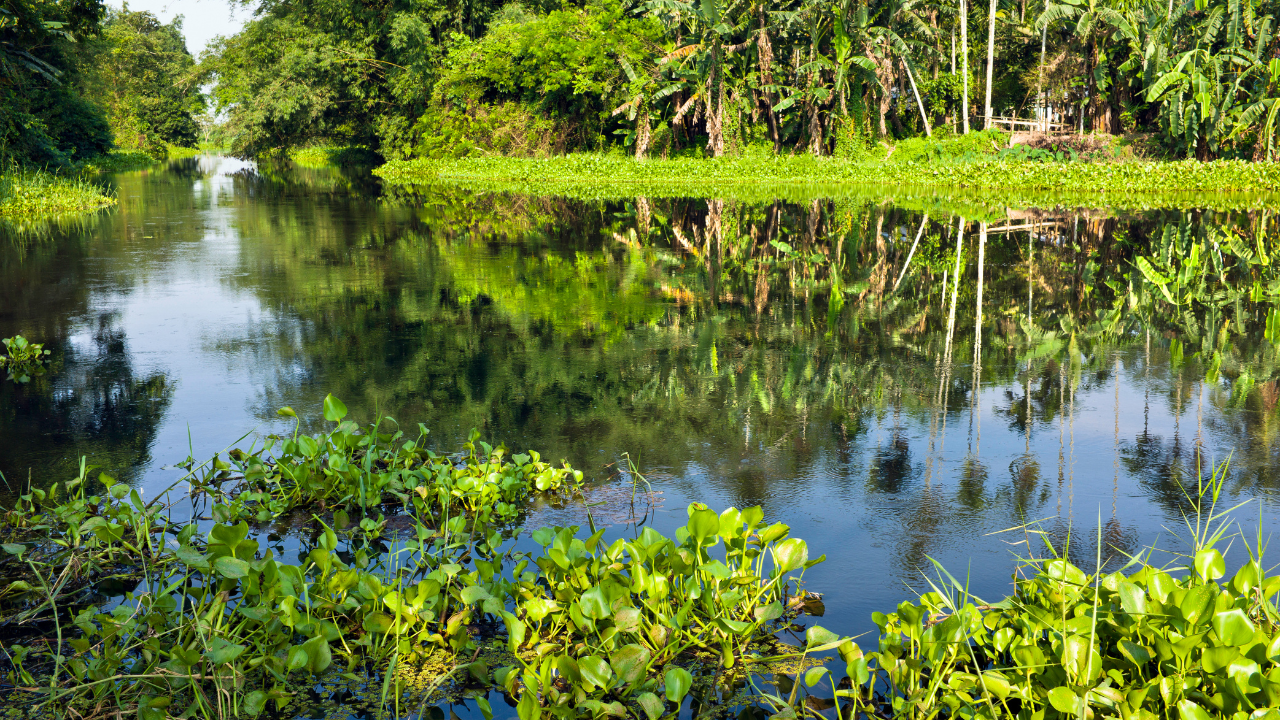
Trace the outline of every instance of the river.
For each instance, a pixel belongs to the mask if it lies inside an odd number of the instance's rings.
[[[274,412],[291,405],[312,430],[321,426],[321,399],[332,392],[362,421],[386,414],[410,429],[423,422],[439,451],[455,451],[474,427],[486,441],[572,463],[596,485],[594,518],[625,535],[635,486],[638,517],[667,533],[685,522],[687,504],[764,508],[766,520],[786,522],[825,560],[806,574],[806,587],[824,594],[826,626],[846,634],[874,629],[868,616],[928,588],[935,560],[985,598],[1007,594],[1019,556],[1044,552],[1043,537],[1090,569],[1098,556],[1110,564],[1149,545],[1175,551],[1196,481],[1230,459],[1222,502],[1249,531],[1277,529],[1277,354],[1262,330],[1278,289],[1270,286],[1265,217],[1180,210],[1119,214],[1099,210],[992,211],[964,223],[947,208],[834,198],[769,203],[671,198],[602,201],[473,194],[447,188],[388,197],[366,170],[263,167],[229,158],[204,157],[110,178],[120,205],[88,219],[0,236],[0,338],[20,334],[53,350],[50,372],[26,386],[0,383],[0,466],[11,488],[72,478],[82,458],[152,496],[181,475],[174,465],[293,428]],[[1140,282],[1138,256],[1175,263],[1196,242],[1207,248],[1208,290]],[[584,507],[538,507],[525,525],[587,523]]]

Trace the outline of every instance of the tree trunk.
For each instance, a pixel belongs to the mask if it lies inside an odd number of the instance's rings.
[[[650,117],[647,107],[638,110],[639,116],[637,119],[635,159],[640,160],[645,159],[651,139]]]
[[[910,69],[908,61],[904,58],[903,61],[904,68],[911,85],[916,101],[918,105],[925,131],[927,137],[931,137],[931,131],[930,124],[913,76]]]
[[[757,48],[760,71],[760,78],[762,85],[770,85],[774,83],[771,72],[773,57],[772,47],[765,26],[763,16],[759,19],[760,27]],[[773,94],[765,89],[762,94],[768,106],[767,116],[770,134],[774,147],[774,154],[781,154],[781,141],[777,117],[774,108]]]
[[[1040,54],[1040,60],[1038,73],[1037,96],[1037,103],[1039,107],[1039,111],[1042,116],[1043,125],[1042,132],[1048,132],[1048,109],[1046,99],[1043,92],[1043,80],[1047,34],[1047,22],[1042,29],[1042,40]]]
[[[714,159],[723,156],[724,143],[722,122],[723,118],[723,90],[722,69],[719,56],[720,46],[716,43],[712,45],[711,70],[706,83],[706,97],[704,101],[705,127],[708,135],[707,148],[709,153]]]
[[[960,0],[961,46],[961,55],[963,87],[962,98],[962,113],[963,133],[968,134],[970,129],[969,118],[969,76],[968,51],[967,18],[967,0]]]
[[[990,0],[988,31],[988,46],[986,75],[984,129],[990,129],[992,125],[992,94],[994,54],[995,28],[997,5],[997,0]]]

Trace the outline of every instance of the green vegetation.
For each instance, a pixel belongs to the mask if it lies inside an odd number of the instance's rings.
[[[1191,510],[1185,515],[1187,552],[1174,554],[1169,565],[1152,563],[1156,550],[1150,549],[1134,557],[1122,571],[1104,573],[1100,555],[1093,573],[1083,571],[1063,558],[1053,557],[1053,546],[1034,529],[1027,539],[1027,551],[1043,539],[1051,556],[1044,562],[1029,561],[1016,578],[1013,594],[992,604],[970,595],[963,584],[941,570],[935,591],[898,606],[897,612],[873,616],[881,632],[880,651],[850,664],[849,673],[874,690],[883,686],[885,700],[871,705],[882,716],[920,718],[974,713],[976,717],[1178,717],[1188,720],[1280,717],[1280,674],[1274,667],[1280,656],[1280,616],[1274,598],[1280,587],[1280,576],[1267,575],[1261,536],[1252,545],[1216,505],[1224,477],[1221,471],[1187,495]],[[1228,580],[1222,546],[1239,541],[1248,557]],[[860,699],[861,688],[848,694]]]
[[[689,664],[710,652],[712,666],[727,672],[761,659],[749,655],[785,615],[794,586],[788,576],[810,565],[805,544],[780,524],[762,525],[760,509],[720,513],[693,505],[687,528],[673,541],[648,529],[633,542],[601,543],[602,530],[580,538],[577,527],[539,529],[533,537],[544,549],[535,556],[516,551],[511,540],[521,508],[531,494],[565,493],[580,485],[582,474],[471,441],[461,457],[439,457],[380,421],[363,430],[345,419],[345,406],[330,395],[322,405],[335,429],[313,436],[268,439],[268,447],[188,466],[193,489],[213,495],[216,524],[207,534],[169,521],[160,497],[144,504],[137,492],[99,475],[103,495],[92,494],[86,465],[73,482],[27,493],[3,517],[0,568],[9,578],[0,600],[11,628],[51,622],[60,627],[55,647],[62,655],[22,642],[7,643],[6,672],[21,699],[37,708],[88,714],[109,707],[161,718],[170,707],[213,717],[257,716],[270,701],[284,709],[296,693],[289,678],[322,674],[332,666],[398,711],[428,701],[441,686],[495,685],[521,698],[521,717],[582,711],[597,716],[662,709],[655,691],[678,703],[693,689]],[[252,538],[238,511],[285,512],[329,499],[332,526],[316,520],[317,541],[301,565],[284,564]],[[129,593],[108,613],[84,602],[88,583],[145,581],[164,592]],[[402,671],[444,653],[449,670],[415,688]],[[412,523],[404,537],[391,535],[381,509],[396,508]],[[484,642],[507,647],[503,668],[475,661]],[[506,629],[506,635],[474,635],[470,625]],[[389,554],[379,541],[384,535],[396,545]]]
[[[340,147],[320,146],[310,146],[289,151],[288,156],[291,161],[302,167],[311,168],[316,168],[350,166],[368,166],[378,164],[379,158],[366,148],[344,146]]]
[[[1201,193],[1221,195],[1222,202],[1256,206],[1275,202],[1280,188],[1280,163],[1223,160],[1208,162],[1128,162],[1124,163],[1046,162],[1001,157],[992,152],[979,159],[932,162],[895,159],[854,161],[806,156],[652,160],[640,162],[625,157],[585,154],[542,159],[486,158],[391,161],[373,172],[394,184],[445,184],[480,190],[583,197],[666,196],[737,196],[736,186],[747,186],[753,198],[788,194],[788,186],[806,186],[814,198],[841,194],[840,185],[873,185],[1017,190],[1017,195],[998,194],[992,202],[1014,207],[1053,205],[1035,190],[1061,193],[1085,206],[1179,205],[1178,193],[1196,193],[1185,197],[1198,207],[1216,200]]]
[[[165,158],[169,146],[194,146],[200,131],[194,118],[204,110],[204,99],[198,88],[199,78],[194,60],[186,49],[180,18],[165,26],[150,13],[125,9],[109,11],[96,38],[85,44],[80,58],[85,74],[83,85],[86,97],[105,112],[116,147],[128,151],[139,151],[157,158]]]
[[[82,178],[65,176],[43,171],[12,167],[0,177],[0,218],[7,220],[22,220],[95,210],[115,204],[115,199],[99,187]]]
[[[719,512],[695,503],[673,539],[650,529],[606,543],[596,526],[534,529],[535,551],[518,551],[512,541],[523,508],[533,495],[572,495],[580,489],[581,474],[471,440],[458,456],[437,456],[385,418],[363,428],[347,420],[344,404],[329,395],[322,404],[331,428],[317,434],[268,437],[265,446],[186,464],[191,489],[212,501],[210,530],[170,520],[165,494],[145,503],[137,491],[82,464],[76,479],[22,494],[0,517],[0,612],[10,635],[1,669],[8,681],[6,705],[82,717],[110,710],[160,720],[175,713],[205,717],[248,717],[301,710],[305,693],[351,691],[397,716],[441,702],[471,700],[490,718],[489,687],[507,695],[522,720],[544,717],[614,717],[659,720],[691,702],[696,716],[756,705],[775,715],[901,718],[1115,715],[1120,717],[1275,718],[1280,687],[1273,665],[1280,658],[1279,577],[1268,575],[1260,537],[1252,546],[1217,506],[1224,471],[1184,492],[1188,550],[1159,565],[1151,548],[1118,572],[1085,572],[1054,552],[1035,554],[1041,532],[1030,527],[1013,594],[998,602],[983,601],[940,568],[934,590],[873,618],[881,631],[868,650],[807,620],[803,571],[822,561],[782,523],[767,524],[759,507]],[[277,518],[299,509],[312,509],[311,534],[296,565],[276,557],[239,517]],[[1228,581],[1223,547],[1237,540],[1250,556]],[[108,611],[92,598],[105,586],[121,589]],[[778,639],[783,630],[804,631],[799,646]],[[385,512],[403,519],[394,531]]]
[[[29,342],[21,334],[11,338],[5,338],[0,341],[4,346],[5,355],[0,355],[0,367],[7,371],[7,380],[19,383],[28,383],[32,377],[43,375],[51,351],[44,349],[43,344]]]
[[[748,3],[725,0],[695,4],[678,0],[584,0],[567,4],[486,0],[450,12],[411,1],[326,0],[305,5],[269,0],[243,32],[223,40],[204,61],[220,108],[230,113],[226,134],[234,151],[252,155],[322,143],[363,145],[390,159],[552,155],[567,152],[620,150],[638,157],[694,153],[718,157],[754,151],[860,158],[884,140],[971,132],[998,117],[1022,119],[1019,129],[1057,132],[1036,143],[1086,142],[1087,134],[1132,135],[1147,152],[1163,157],[1272,159],[1274,151],[1280,66],[1270,64],[1277,44],[1274,1],[1056,0],[952,4],[920,1]]]
[[[186,51],[179,22],[163,26],[150,13],[107,9],[100,0],[65,3],[13,0],[0,6],[0,166],[6,168],[0,182],[0,216],[28,221],[100,208],[114,201],[96,188],[69,177],[79,171],[118,171],[148,166],[165,157],[169,146],[194,144],[199,130],[192,116],[204,108],[194,61]]]

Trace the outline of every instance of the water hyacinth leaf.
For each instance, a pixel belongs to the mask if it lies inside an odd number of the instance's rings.
[[[483,696],[477,696],[475,699],[476,704],[485,720],[492,720],[493,716],[492,708],[487,698]]]
[[[286,406],[280,408],[276,411],[277,415],[283,417],[291,417],[296,418],[297,416],[295,411],[290,407]]]
[[[327,641],[324,637],[315,637],[301,645],[307,656],[307,669],[316,674],[322,672],[330,666],[332,662],[331,650]]]
[[[693,677],[686,669],[679,667],[672,667],[666,671],[664,676],[665,686],[665,694],[668,700],[679,705],[692,687]]]
[[[539,720],[541,713],[541,707],[538,701],[535,691],[527,686],[517,705],[517,713],[520,720]]]
[[[1255,627],[1244,612],[1239,608],[1215,613],[1212,622],[1213,627],[1221,642],[1227,645],[1237,647],[1250,643],[1254,639]]]
[[[1119,584],[1119,593],[1121,597],[1121,603],[1125,612],[1132,615],[1142,615],[1146,613],[1146,595],[1142,588],[1135,583],[1125,581]]]
[[[805,631],[806,649],[811,652],[817,652],[836,647],[845,641],[839,635],[818,625],[813,625]]]
[[[755,608],[752,613],[757,621],[762,623],[772,621],[782,617],[784,610],[780,602],[775,601],[767,605]]]
[[[806,671],[804,678],[805,685],[808,687],[812,687],[820,682],[826,671],[821,667],[813,667]]]
[[[646,669],[651,657],[649,649],[639,645],[631,644],[623,647],[613,654],[610,659],[611,668],[621,682],[630,684],[638,681]]]
[[[663,715],[664,706],[660,698],[650,692],[641,693],[637,698],[637,702],[640,706],[649,720],[657,720]]]
[[[579,672],[585,681],[598,688],[606,689],[610,686],[611,672],[608,662],[597,656],[588,656],[578,661]]]
[[[1099,675],[1102,670],[1102,658],[1091,643],[1089,638],[1078,635],[1069,635],[1063,641],[1061,663],[1078,686],[1087,684]]]
[[[568,655],[561,655],[556,658],[555,665],[560,675],[572,683],[576,684],[581,683],[583,677],[578,662]]]
[[[1177,707],[1180,719],[1183,720],[1211,720],[1211,717],[1206,710],[1191,700],[1185,699],[1178,702]]]
[[[557,610],[560,606],[555,601],[545,598],[538,597],[525,601],[524,606],[527,617],[535,622],[540,622],[551,612]]]
[[[1145,646],[1139,645],[1127,639],[1122,639],[1116,644],[1123,656],[1136,666],[1143,667],[1153,659],[1151,652]]]
[[[846,674],[859,684],[866,684],[870,677],[870,672],[867,661],[865,656],[854,659],[846,664]]]
[[[348,411],[344,403],[331,394],[327,394],[323,402],[323,412],[325,419],[331,422],[340,422],[346,415]]]
[[[225,638],[215,636],[209,643],[209,647],[204,654],[205,659],[216,665],[226,664],[232,662],[245,652],[246,646],[229,642]]]
[[[608,603],[600,586],[594,586],[583,594],[579,600],[583,615],[590,619],[597,620],[607,618],[611,614]]]
[[[256,717],[263,712],[269,698],[267,693],[261,690],[254,690],[246,695],[243,702],[242,708],[246,713],[252,717]]]
[[[249,574],[250,570],[249,563],[236,557],[223,556],[216,559],[213,564],[213,569],[224,577],[231,579],[237,579],[245,577]]]
[[[1201,663],[1204,670],[1210,673],[1216,673],[1229,667],[1233,661],[1239,657],[1239,651],[1237,648],[1228,646],[1220,646],[1206,649],[1203,654]]]
[[[1178,608],[1179,613],[1190,625],[1197,625],[1211,608],[1214,601],[1214,588],[1206,585],[1189,589]]]
[[[26,546],[18,543],[7,543],[0,545],[0,549],[2,549],[7,553],[15,556],[21,559],[22,556],[26,549]]]
[[[1073,717],[1077,715],[1083,699],[1076,695],[1070,688],[1064,687],[1057,687],[1050,690],[1048,694],[1050,703],[1054,708],[1060,712]]]
[[[1204,581],[1215,580],[1222,577],[1225,573],[1225,560],[1221,553],[1215,548],[1206,548],[1197,552],[1195,556],[1195,571]]]
[[[1065,582],[1072,585],[1083,586],[1087,581],[1087,576],[1083,571],[1064,560],[1060,559],[1056,559],[1045,563],[1045,571],[1048,576],[1053,579]]]
[[[718,628],[727,635],[735,636],[745,634],[749,629],[751,624],[741,621],[732,620],[722,617],[718,617],[715,622]]]
[[[461,591],[460,596],[464,603],[470,605],[483,600],[491,598],[490,593],[483,587],[476,585],[471,585],[466,587]]]
[[[1244,594],[1250,593],[1258,584],[1263,574],[1256,560],[1252,560],[1239,568],[1231,582],[1232,587],[1239,593]]]
[[[550,545],[555,540],[555,532],[553,528],[544,527],[533,531],[531,535],[533,540],[541,546],[546,547]]]
[[[783,574],[791,572],[803,566],[808,561],[808,549],[806,543],[798,538],[790,538],[780,543],[775,547],[774,552],[778,572]]]
[[[689,520],[687,524],[688,532],[701,544],[707,544],[706,540],[715,536],[719,533],[719,517],[714,511],[699,503],[695,503],[689,507]]]
[[[306,649],[301,646],[295,646],[289,650],[287,661],[287,665],[290,671],[302,669],[306,667],[309,661],[309,657]]]

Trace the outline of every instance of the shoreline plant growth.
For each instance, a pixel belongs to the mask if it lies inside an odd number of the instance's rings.
[[[1023,195],[1036,192],[1068,194],[1077,204],[1176,203],[1179,194],[1195,193],[1199,203],[1214,203],[1202,193],[1221,195],[1226,203],[1237,196],[1248,205],[1280,202],[1280,163],[1232,161],[1194,162],[1074,162],[1046,161],[991,153],[971,158],[937,162],[896,159],[855,161],[810,156],[654,159],[637,161],[625,157],[579,154],[540,159],[490,158],[391,161],[373,171],[391,185],[450,185],[481,191],[509,191],[535,195],[602,196],[610,195],[686,196],[710,193],[720,197],[742,185],[784,193],[788,187],[810,187],[819,197],[850,185],[991,190],[1012,190]]]
[[[336,674],[399,716],[469,688],[483,716],[493,717],[485,689],[505,693],[521,718],[615,717],[660,720],[692,701],[694,716],[755,704],[782,718],[1089,717],[1273,720],[1280,697],[1280,619],[1273,599],[1280,582],[1263,564],[1263,541],[1242,542],[1251,557],[1228,581],[1221,545],[1231,538],[1231,510],[1217,510],[1226,468],[1187,491],[1188,550],[1159,568],[1148,550],[1117,572],[1104,572],[1100,556],[1091,574],[1054,555],[1023,558],[1010,598],[984,603],[942,570],[933,591],[874,618],[881,635],[870,651],[805,620],[804,570],[821,561],[781,523],[766,524],[760,508],[713,510],[695,503],[672,538],[651,528],[606,544],[602,528],[559,527],[534,529],[535,552],[516,550],[519,509],[534,492],[573,493],[581,486],[581,474],[473,441],[456,457],[438,456],[396,431],[382,432],[385,419],[360,429],[331,395],[323,405],[331,430],[268,439],[266,446],[187,465],[191,492],[212,500],[212,526],[173,520],[176,499],[167,493],[151,500],[83,464],[75,480],[25,492],[0,518],[0,625],[6,631],[4,706],[57,716],[246,717],[295,713],[300,689]],[[314,513],[298,564],[285,562],[254,527],[258,521],[296,511]],[[395,507],[411,520],[403,533],[388,532],[383,511]],[[425,680],[409,681],[430,657],[442,669]],[[798,646],[782,642],[782,632],[803,633]]]
[[[0,218],[24,221],[67,214],[88,212],[115,205],[117,199],[97,185],[83,178],[62,176],[48,171],[11,167],[0,175]]]

